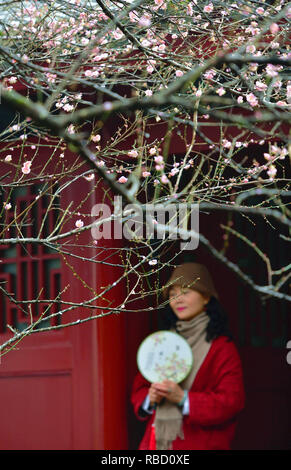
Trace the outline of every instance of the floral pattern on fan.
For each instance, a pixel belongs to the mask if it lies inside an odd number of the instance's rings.
[[[148,336],[140,345],[137,356],[137,361],[138,367],[143,376],[150,382],[159,382],[165,379],[169,379],[179,383],[186,377],[191,369],[193,361],[192,351],[189,345],[185,339],[175,332],[162,330]]]
[[[159,381],[162,381],[166,379],[177,382],[182,373],[186,375],[192,365],[190,361],[186,361],[184,358],[180,358],[176,353],[171,354],[163,364],[164,365],[157,364],[155,368],[155,372],[159,377]]]

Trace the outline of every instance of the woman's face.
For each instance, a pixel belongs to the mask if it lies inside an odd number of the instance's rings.
[[[205,296],[199,292],[189,288],[183,288],[177,285],[173,285],[169,291],[169,303],[175,315],[181,320],[190,320],[205,310],[205,307],[208,302],[210,297]]]

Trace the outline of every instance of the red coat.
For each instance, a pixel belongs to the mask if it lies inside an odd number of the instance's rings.
[[[184,439],[177,438],[173,443],[173,450],[204,450],[229,449],[235,430],[238,413],[243,409],[245,398],[241,362],[236,348],[233,341],[229,341],[224,335],[213,341],[207,355],[199,369],[189,393],[190,414],[183,418]],[[137,413],[147,394],[150,383],[138,373],[134,381],[131,400],[138,419],[147,421],[146,431],[139,447],[140,450],[148,450],[152,423],[154,419],[154,415],[142,417]]]

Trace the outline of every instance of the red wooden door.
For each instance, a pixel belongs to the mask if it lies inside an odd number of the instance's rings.
[[[126,419],[126,381],[124,348],[125,336],[123,332],[125,325],[123,317],[115,315],[112,319],[98,319],[74,326],[48,332],[34,333],[23,339],[13,350],[2,356],[0,367],[0,400],[1,406],[0,449],[82,449],[127,448]],[[49,322],[44,319],[38,326],[56,326],[84,318],[90,314],[81,304],[92,298],[101,286],[111,282],[114,276],[112,269],[102,268],[101,263],[85,261],[96,254],[90,231],[86,231],[76,239],[69,240],[75,245],[71,251],[73,256],[59,253],[40,244],[30,245],[0,246],[1,261],[0,268],[0,280],[5,283],[6,288],[17,300],[32,301],[37,297],[41,301],[37,304],[31,302],[31,314],[36,318],[46,311],[55,313],[61,309],[65,312]],[[14,192],[12,203],[18,213],[34,202],[32,211],[27,211],[25,235],[34,237],[44,219],[46,211],[46,201],[42,197],[35,203],[38,187],[28,186]],[[82,177],[60,194],[59,203],[64,210],[73,200],[73,208],[79,206],[81,215],[90,213],[92,207],[103,194],[97,190],[88,191],[94,187]],[[26,328],[31,318],[21,310],[21,304],[16,304],[1,292],[1,324],[0,336],[2,344],[12,336],[6,324],[18,329]],[[56,221],[52,210],[44,225],[44,233],[49,233]],[[117,303],[121,296],[121,286],[117,286],[111,295],[115,296]],[[75,229],[76,217],[72,217],[64,229]],[[14,215],[5,212],[5,223],[9,224]],[[46,299],[56,299],[50,308]],[[74,303],[79,304],[75,309],[68,308]],[[22,304],[23,310],[27,310],[27,304]],[[123,432],[119,432],[122,422]]]
[[[72,447],[74,437],[72,432],[73,410],[73,396],[72,392],[73,380],[73,350],[68,331],[62,330],[49,333],[35,333],[19,342],[14,349],[1,357],[0,372],[0,396],[1,408],[0,445],[1,449],[44,449],[48,448],[67,449]],[[1,292],[1,344],[11,337],[7,324],[20,331],[30,325],[30,312],[35,319],[44,314],[44,319],[38,327],[48,326],[44,312],[56,313],[60,307],[58,299],[62,284],[62,267],[59,255],[43,245],[19,245],[0,245],[1,258],[0,277],[6,288],[18,300],[27,301],[31,300],[32,304],[16,304]],[[38,189],[35,185],[20,188],[13,192],[11,201],[17,213],[21,213],[35,201]],[[45,202],[41,201],[27,211],[26,226],[23,230],[23,236],[35,236],[45,212]],[[45,231],[52,229],[54,222],[53,211],[46,223]],[[5,223],[10,224],[14,217],[12,211],[6,214]],[[48,309],[49,305],[45,299],[56,299],[55,303]],[[57,317],[48,323],[55,325],[61,323]],[[10,236],[16,236],[15,229],[11,223]],[[38,297],[41,302],[37,304],[32,301]]]

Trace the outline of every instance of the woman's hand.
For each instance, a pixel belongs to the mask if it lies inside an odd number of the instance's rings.
[[[184,395],[184,391],[179,385],[174,382],[170,380],[164,380],[163,382],[159,383],[152,384],[154,387],[155,392],[160,399],[165,398],[171,402],[174,403],[178,404],[183,399]]]
[[[149,393],[150,405],[153,406],[156,404],[159,404],[162,399],[164,398],[163,395],[160,394],[156,386],[160,384],[153,383],[149,389]]]

